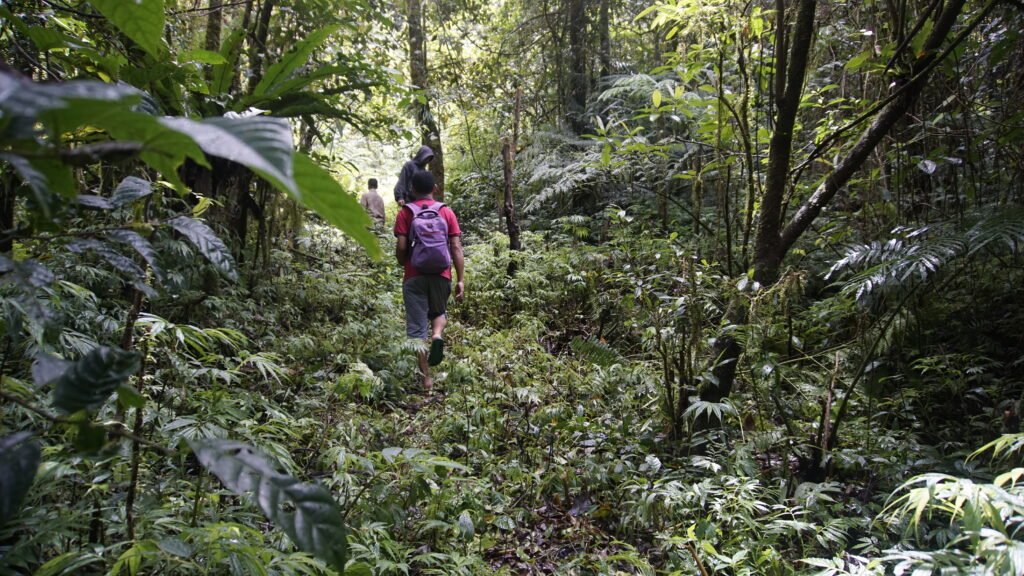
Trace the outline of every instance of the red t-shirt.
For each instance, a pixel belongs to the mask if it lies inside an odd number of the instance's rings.
[[[413,217],[412,210],[403,208],[398,211],[394,228],[395,237],[402,236],[408,237]],[[446,204],[439,212],[439,216],[443,217],[447,224],[449,237],[461,236],[461,231],[455,214]],[[421,275],[411,264],[408,257],[405,263],[405,269],[403,281]],[[419,207],[428,207],[437,201],[429,198],[414,201]],[[451,266],[440,274],[451,281],[452,277]]]

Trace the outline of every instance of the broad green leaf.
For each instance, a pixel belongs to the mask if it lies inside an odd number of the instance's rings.
[[[88,572],[81,570],[90,564],[104,563],[104,558],[91,552],[83,551],[74,551],[65,553],[50,560],[41,566],[33,574],[33,576],[58,576],[75,575]]]
[[[71,44],[75,43],[71,38],[55,29],[36,26],[26,27],[27,35],[41,52],[45,52],[59,48],[64,48]]]
[[[28,118],[30,127],[38,120],[50,135],[57,136],[89,126],[103,130],[118,140],[140,142],[144,147],[139,157],[173,183],[181,193],[186,189],[176,172],[187,156],[205,168],[209,165],[201,149],[189,135],[163,125],[150,112],[157,112],[150,98],[144,93],[131,87],[88,81],[78,81],[49,85],[33,84],[0,72],[0,109],[16,117]]]
[[[372,576],[372,568],[367,564],[363,562],[358,562],[350,565],[345,569],[344,574],[346,576]]]
[[[161,124],[192,138],[204,152],[244,165],[283,191],[298,194],[292,167],[293,142],[291,128],[286,120],[262,116],[243,118],[211,118],[200,121],[169,117],[160,119]]]
[[[36,83],[21,77],[5,72],[0,72],[0,109],[12,116],[34,118],[43,112],[67,108],[70,101],[91,101],[108,103],[122,101],[128,104],[138,102],[143,93],[133,87],[120,84],[112,84],[89,80],[80,80],[48,84]]]
[[[77,452],[87,454],[96,454],[106,445],[107,433],[106,428],[93,424],[89,419],[75,423],[76,432],[73,442],[73,446]]]
[[[209,169],[209,162],[197,143],[188,133],[166,126],[157,118],[150,115],[136,112],[119,111],[105,116],[99,126],[119,140],[130,140],[142,143],[144,147],[140,157],[145,163],[158,171],[161,175],[175,186],[179,193],[184,193],[187,189],[176,172],[187,157],[199,165]]]
[[[276,117],[291,118],[309,115],[314,115],[341,120],[356,126],[360,125],[361,119],[346,108],[336,105],[330,97],[310,92],[289,93],[279,98],[272,98],[267,101],[259,102],[260,106],[266,109]]]
[[[659,108],[662,103],[662,94],[661,90],[654,90],[652,94],[652,103],[655,108]]]
[[[353,238],[368,251],[371,257],[378,259],[382,254],[376,238],[369,230],[371,223],[370,219],[354,197],[348,194],[326,170],[301,153],[295,153],[294,158],[295,177],[302,195],[297,197],[300,202],[317,213],[327,221]]]
[[[76,197],[76,202],[80,205],[90,208],[105,210],[109,210],[114,208],[109,199],[101,196],[81,194]]]
[[[35,384],[42,386],[54,380],[62,375],[69,368],[72,363],[66,360],[44,353],[39,353],[36,357],[31,369],[31,373]]]
[[[211,80],[209,86],[211,95],[216,96],[226,95],[230,90],[234,77],[236,67],[235,65],[239,57],[241,43],[245,36],[245,31],[238,27],[223,41],[220,54],[224,59],[225,64],[213,64],[211,72]]]
[[[280,470],[280,466],[265,454],[244,443],[220,439],[190,440],[190,446],[201,464],[221,480],[228,489],[239,495],[247,495],[273,523],[283,530],[299,549],[311,553],[339,571],[344,571],[348,553],[346,531],[340,509],[328,491],[319,484],[302,482]]]
[[[54,194],[70,198],[75,196],[75,184],[72,172],[69,167],[54,159],[39,158],[27,159],[16,154],[0,153],[0,159],[9,163],[32,192],[34,201],[44,218],[48,220],[54,216],[58,208],[58,200]]]
[[[850,59],[844,66],[844,69],[855,72],[860,70],[869,59],[873,57],[873,51],[867,50]]]
[[[164,35],[164,0],[89,0],[91,4],[129,38],[157,60],[163,57],[166,51],[166,46],[163,39]]]
[[[228,248],[220,238],[207,226],[201,222],[186,216],[179,216],[168,221],[167,224],[187,238],[200,252],[208,261],[229,279],[233,281],[237,280],[237,274],[234,260]]]
[[[168,554],[182,558],[190,558],[194,553],[194,548],[179,538],[170,537],[161,540],[156,543],[161,550]]]
[[[145,398],[134,388],[128,385],[123,385],[118,387],[116,391],[118,396],[119,403],[124,407],[142,408],[145,404]]]
[[[162,282],[163,278],[162,270],[159,266],[157,253],[148,240],[132,230],[121,229],[107,232],[105,235],[108,239],[130,246],[143,258],[150,267],[158,281]]]
[[[0,468],[0,529],[10,520],[18,510],[22,501],[27,494],[35,477],[39,465],[40,455],[39,448],[29,432],[20,432],[0,439],[0,460],[3,464]]]
[[[226,64],[227,60],[225,56],[217,52],[201,49],[195,49],[182,52],[177,57],[178,62],[186,62],[202,64],[219,65]]]
[[[311,72],[283,80],[264,93],[256,94],[243,100],[242,108],[261,103],[274,98],[288,94],[301,89],[318,80],[335,76],[344,76],[353,73],[352,68],[348,66],[338,65],[325,65]]]
[[[43,265],[34,260],[13,261],[0,254],[0,273],[9,273],[13,272],[13,283],[20,284],[37,288],[41,288],[52,284],[56,278],[53,272]]]
[[[931,34],[935,21],[930,19],[921,27],[921,28],[911,41],[910,44],[913,54],[916,58],[920,58],[924,56],[924,45]]]
[[[266,73],[254,89],[253,94],[259,96],[271,90],[275,85],[288,79],[295,70],[306,64],[309,57],[329,36],[338,30],[339,25],[333,25],[313,32],[305,39],[295,44],[294,48],[283,56],[281,60],[275,63],[268,68]]]
[[[52,404],[63,412],[72,413],[84,409],[93,410],[103,405],[114,391],[139,369],[139,354],[118,348],[101,346],[94,349],[77,361],[68,363],[64,372],[51,381],[54,387]]]
[[[120,183],[114,191],[110,199],[110,203],[115,207],[119,207],[152,194],[152,186],[149,181],[133,176],[128,176]]]
[[[511,531],[515,529],[516,525],[514,520],[510,517],[506,515],[496,517],[492,523],[492,524],[499,529],[507,531]]]
[[[145,284],[146,280],[145,270],[133,260],[122,254],[105,242],[91,238],[73,240],[66,245],[68,249],[77,254],[88,252],[94,253],[111,265],[114,269],[128,275],[131,279],[134,286],[148,296],[156,295],[153,289]]]

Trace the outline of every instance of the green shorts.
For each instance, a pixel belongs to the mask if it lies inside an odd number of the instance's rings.
[[[408,338],[426,339],[429,333],[429,324],[433,319],[446,315],[446,305],[451,292],[451,280],[438,275],[425,275],[413,277],[405,281],[403,285],[403,298],[406,316],[407,334]]]

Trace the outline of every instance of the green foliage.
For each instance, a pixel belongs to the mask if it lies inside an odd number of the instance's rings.
[[[194,219],[184,216],[179,216],[167,221],[168,226],[179,232],[198,248],[201,254],[208,260],[223,274],[230,280],[236,280],[235,263],[228,248],[209,227]]]
[[[114,391],[139,370],[139,354],[111,347],[98,347],[76,362],[66,362],[45,356],[38,359],[33,374],[38,385],[53,385],[53,406],[66,413],[73,413],[83,409],[94,410],[103,405]]]
[[[40,460],[40,450],[30,433],[21,432],[0,439],[0,455],[5,463],[3,469],[0,473],[0,527],[4,526],[17,512],[22,501],[31,488]]]
[[[329,26],[313,33],[303,40],[296,43],[292,49],[279,60],[269,67],[266,73],[253,90],[253,96],[259,98],[273,97],[285,92],[300,88],[310,83],[318,76],[322,77],[323,73],[314,73],[314,75],[304,77],[297,82],[290,82],[286,83],[297,69],[305,65],[311,54],[321,46],[333,33],[337,32],[339,26]]]
[[[25,76],[0,72],[0,125],[5,255],[0,258],[0,460],[0,573],[146,574],[840,574],[1021,573],[1020,400],[1022,267],[1016,58],[1023,38],[1020,11],[999,5],[941,66],[914,113],[895,127],[791,251],[778,282],[759,282],[757,235],[778,108],[775,16],[758,5],[729,2],[609,3],[607,36],[598,10],[581,28],[568,15],[578,2],[427,3],[430,87],[414,95],[401,79],[404,32],[390,5],[359,0],[295,0],[283,3],[224,3],[223,12],[145,2],[4,2],[0,54]],[[383,248],[349,189],[359,169],[387,172],[386,155],[409,124],[397,118],[413,98],[430,100],[444,131],[449,200],[463,223],[469,275],[466,298],[449,306],[448,353],[429,395],[418,389],[416,355],[425,344],[405,339],[399,270]],[[848,123],[899,91],[913,65],[930,20],[917,3],[863,4],[818,12],[780,221],[807,199],[862,125]],[[499,144],[512,131],[520,135],[512,181],[525,249],[510,252],[494,200],[504,184]],[[204,37],[216,13],[223,28],[219,47]],[[513,127],[513,94],[524,87],[519,127]],[[566,101],[580,87],[589,102]]]
[[[191,441],[191,447],[202,465],[213,473],[231,490],[240,495],[252,494],[253,500],[268,518],[285,531],[298,547],[315,555],[336,569],[343,572],[347,561],[348,549],[342,515],[330,493],[319,485],[303,483],[280,471],[279,466],[262,453],[243,443],[224,440]]]
[[[297,153],[293,158],[294,162],[295,179],[302,192],[300,201],[323,217],[326,221],[344,231],[356,240],[376,259],[382,255],[375,236],[368,231],[372,222],[353,196],[348,194],[327,171],[308,158]]]
[[[153,58],[158,59],[166,55],[167,50],[163,40],[164,36],[164,0],[141,0],[126,3],[115,0],[89,0],[92,5],[127,36],[146,51]]]

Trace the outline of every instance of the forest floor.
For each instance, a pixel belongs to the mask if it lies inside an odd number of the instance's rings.
[[[653,573],[654,567],[690,570],[744,564],[755,551],[764,567],[783,566],[817,550],[814,555],[840,555],[870,520],[863,489],[831,483],[801,485],[795,494],[785,478],[762,479],[754,442],[771,452],[777,433],[752,433],[749,442],[690,453],[687,442],[671,438],[660,408],[658,364],[639,358],[626,358],[607,348],[578,346],[589,314],[582,304],[580,275],[588,251],[562,244],[524,259],[515,278],[504,274],[509,257],[501,236],[467,242],[467,296],[450,304],[446,359],[436,370],[434,391],[424,392],[415,385],[415,342],[405,340],[399,269],[391,260],[372,264],[328,234],[320,245],[302,248],[327,259],[309,260],[297,255],[289,270],[263,286],[281,300],[263,307],[288,333],[266,332],[261,339],[287,360],[291,393],[278,392],[279,410],[301,426],[291,432],[309,447],[293,457],[295,466],[326,483],[347,509],[354,558],[367,560],[381,573],[562,574]],[[257,447],[268,439],[253,437]]]

